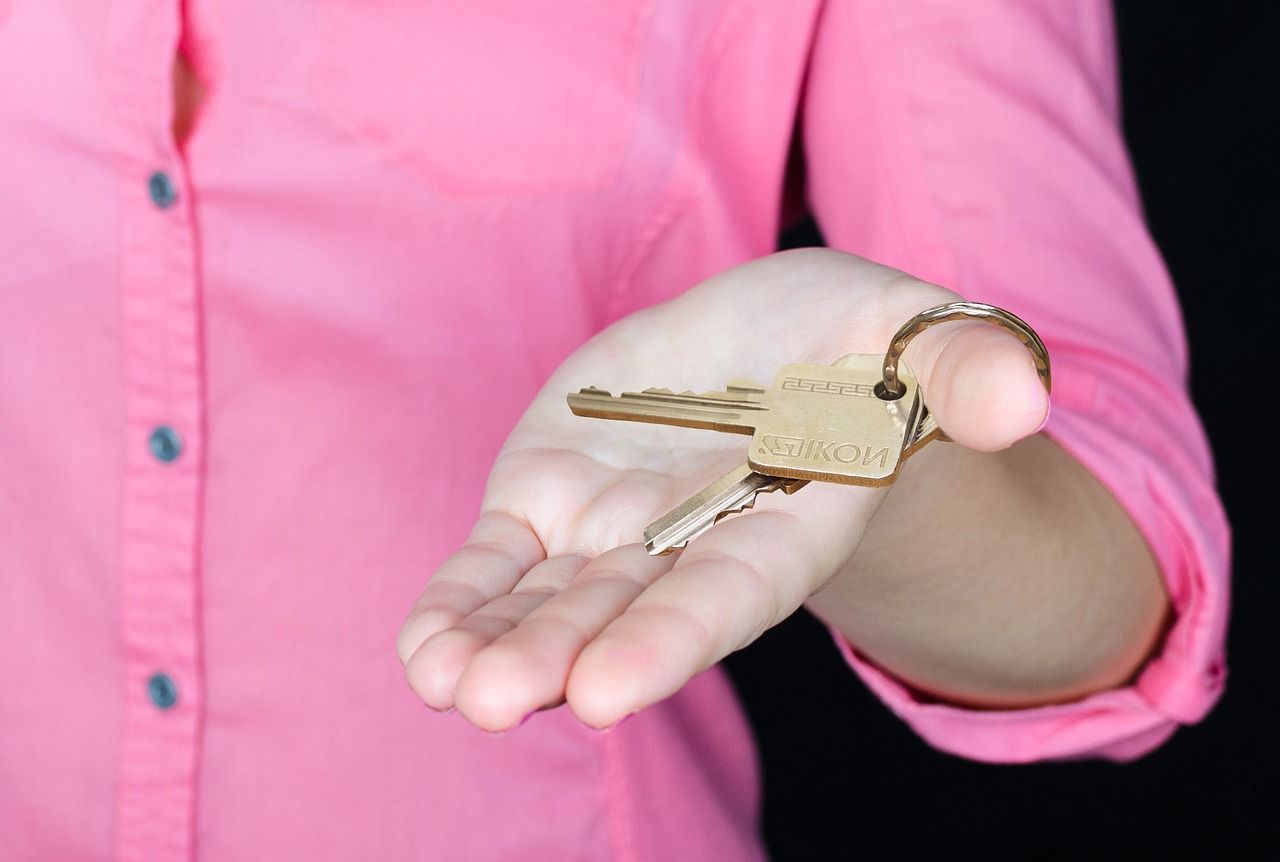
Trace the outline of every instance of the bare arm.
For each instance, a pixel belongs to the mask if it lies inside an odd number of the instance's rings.
[[[979,707],[1020,707],[1067,700],[1126,682],[1150,654],[1169,606],[1159,574],[1144,541],[1118,504],[1090,473],[1041,433],[999,453],[982,453],[954,445],[932,444],[914,457],[871,521],[857,551],[826,588],[809,599],[806,606],[844,633],[861,652],[916,688],[947,701]]]

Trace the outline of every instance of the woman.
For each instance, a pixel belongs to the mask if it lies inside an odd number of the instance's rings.
[[[1221,691],[1228,539],[1205,445],[1184,388],[1185,348],[1173,295],[1145,228],[1118,131],[1109,12],[1104,4],[985,4],[980,11],[926,2],[550,2],[243,4],[133,0],[90,10],[10,0],[0,11],[0,138],[5,142],[0,390],[3,724],[1,843],[14,858],[235,859],[758,859],[756,767],[743,719],[715,662],[805,603],[826,622],[855,672],[936,747],[986,761],[1139,756],[1208,711]],[[573,418],[563,395],[582,386],[718,389],[734,378],[769,380],[781,365],[882,350],[899,323],[957,294],[1010,308],[1041,332],[1054,359],[1053,417],[1023,346],[996,328],[953,323],[923,333],[907,354],[939,423],[957,443],[926,446],[889,491],[816,485],[724,521],[676,557],[650,558],[637,542],[644,524],[743,459],[745,438]],[[784,202],[803,193],[834,250],[770,255]],[[397,641],[417,706],[390,654],[397,625],[428,577]]]

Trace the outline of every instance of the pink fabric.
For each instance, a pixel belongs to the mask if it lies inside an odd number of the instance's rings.
[[[831,243],[1016,310],[1041,331],[1053,353],[1057,383],[1049,433],[1101,477],[1135,519],[1161,563],[1178,615],[1160,652],[1132,687],[1045,709],[986,713],[921,702],[836,637],[855,670],[934,746],[975,758],[1137,757],[1208,710],[1222,689],[1228,538],[1205,442],[1185,390],[1185,346],[1174,295],[1147,234],[1119,133],[1109,12],[1103,3],[792,2],[413,0],[256,3],[243,0],[118,0],[110,4],[0,0],[0,675],[0,848],[12,859],[759,859],[757,766],[743,716],[719,669],[607,734],[592,734],[562,708],[499,738],[423,708],[405,686],[392,641],[427,573],[466,536],[494,453],[541,381],[567,353],[611,319],[679,293],[704,277],[768,252],[775,238],[792,127],[802,117],[809,199]],[[210,89],[187,147],[170,136],[172,60],[181,41]],[[177,429],[184,449],[172,464],[152,457],[147,438],[162,423]],[[177,705],[161,711],[147,697],[147,679],[161,670],[177,681]],[[175,179],[177,203],[161,210],[147,196],[148,175],[159,169]]]

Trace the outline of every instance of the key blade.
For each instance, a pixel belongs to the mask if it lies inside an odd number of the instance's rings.
[[[580,416],[714,430],[729,433],[752,434],[760,415],[769,410],[760,400],[764,390],[732,388],[726,391],[702,393],[675,393],[665,389],[649,389],[642,392],[625,392],[615,397],[605,390],[590,387],[568,395],[567,401],[572,413]]]
[[[726,388],[727,392],[746,398],[760,398],[767,392],[765,387],[753,381],[741,378],[737,378],[730,381]]]
[[[753,507],[759,494],[781,490],[789,494],[808,484],[804,480],[786,479],[767,476],[756,472],[744,464],[725,475],[648,526],[643,533],[649,555],[664,555],[687,546],[688,542],[703,533],[724,517]]]

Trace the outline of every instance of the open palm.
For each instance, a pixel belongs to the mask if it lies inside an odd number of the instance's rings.
[[[624,319],[585,344],[557,370],[511,434],[492,470],[478,522],[468,542],[433,575],[402,628],[398,646],[411,686],[430,707],[454,708],[485,730],[507,729],[532,711],[566,702],[586,724],[603,727],[678,690],[688,679],[781,621],[841,570],[887,490],[811,484],[792,498],[761,497],[754,512],[722,521],[677,555],[650,557],[640,539],[645,525],[745,459],[748,438],[712,432],[578,418],[568,411],[564,394],[590,384],[616,391],[654,386],[708,391],[744,377],[768,383],[779,366],[792,362],[830,362],[845,353],[882,351],[892,331],[916,311],[956,298],[947,291],[843,253],[809,250],[770,256],[724,273],[671,302]],[[953,438],[976,449],[999,449],[1036,430],[1048,406],[1029,359],[1015,338],[992,328],[962,323],[913,347],[911,357],[933,410]]]

